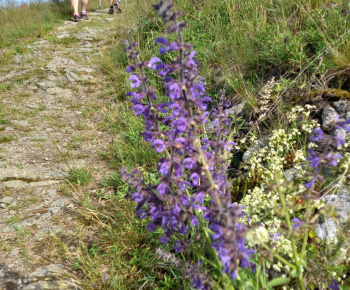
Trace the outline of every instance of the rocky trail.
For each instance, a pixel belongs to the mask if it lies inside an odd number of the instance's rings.
[[[73,267],[60,262],[60,247],[67,247],[74,257],[76,246],[72,241],[78,237],[76,214],[82,192],[71,190],[69,195],[66,187],[75,188],[67,179],[73,170],[92,176],[92,180],[88,186],[84,188],[84,193],[96,190],[102,177],[108,172],[108,164],[99,157],[98,153],[105,151],[111,138],[101,123],[104,118],[104,99],[99,96],[105,85],[105,78],[98,64],[94,63],[93,58],[108,46],[109,38],[116,30],[110,28],[120,15],[108,15],[106,11],[89,13],[89,20],[76,23],[68,21],[47,35],[30,43],[24,47],[24,53],[15,56],[12,63],[0,68],[0,138],[0,289],[79,289],[74,283],[74,279],[69,274]],[[61,240],[67,241],[66,245],[60,245]]]

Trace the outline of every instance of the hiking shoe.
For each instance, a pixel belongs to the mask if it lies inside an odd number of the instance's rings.
[[[86,20],[88,19],[88,17],[87,13],[83,13],[83,11],[80,16],[81,19]]]
[[[73,18],[75,19],[72,21],[76,22],[79,22],[80,20],[80,16],[76,14],[76,16],[75,14]]]
[[[114,8],[112,7],[111,6],[108,13],[110,14],[114,14]]]
[[[121,13],[122,11],[119,6],[120,6],[120,2],[118,1],[117,0],[114,4],[115,7],[117,11],[117,13]]]

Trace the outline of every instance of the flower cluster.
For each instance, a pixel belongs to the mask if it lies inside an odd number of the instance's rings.
[[[334,136],[326,134],[322,129],[318,128],[313,130],[312,142],[318,142],[322,140],[325,143],[323,152],[316,152],[312,149],[308,149],[309,156],[306,158],[309,162],[311,167],[314,169],[311,180],[305,184],[305,188],[312,188],[317,180],[322,180],[322,176],[320,173],[323,167],[326,166],[333,167],[337,166],[340,161],[343,157],[340,153],[331,152],[331,148],[339,148],[346,143],[344,134],[340,133]],[[341,129],[345,132],[350,132],[350,119],[345,121],[341,121],[336,119],[334,129]]]
[[[305,195],[306,189],[302,182],[306,173],[305,167],[307,160],[304,152],[298,148],[298,141],[304,132],[302,125],[308,123],[304,118],[308,118],[311,107],[304,110],[302,108],[296,107],[288,116],[289,125],[295,127],[289,130],[281,129],[274,130],[267,139],[254,142],[254,150],[248,150],[243,158],[245,161],[243,165],[245,169],[253,169],[261,178],[261,183],[248,192],[240,202],[244,207],[244,211],[249,217],[249,224],[261,224],[256,228],[252,228],[247,235],[247,242],[250,248],[263,243],[275,245],[277,253],[292,257],[292,246],[289,236],[283,233],[276,238],[275,235],[281,232],[281,228],[284,224],[284,220],[279,213],[281,204],[279,195],[277,191],[267,186],[268,183],[274,183],[277,176],[281,183],[286,182],[293,182],[293,186],[284,188],[283,196],[288,204],[295,207],[293,214],[299,214],[297,209],[303,207],[297,202],[301,201],[300,196]],[[285,171],[289,164],[286,159],[286,155],[293,155],[291,167],[289,170]],[[313,208],[319,207],[319,200],[314,200],[310,206]],[[301,123],[296,126],[296,121]]]
[[[198,75],[197,68],[196,54],[191,45],[182,41],[182,31],[187,26],[186,22],[178,22],[179,12],[171,12],[173,4],[161,1],[154,6],[167,26],[167,33],[177,33],[177,41],[171,42],[162,37],[156,39],[155,43],[160,45],[159,53],[163,55],[169,52],[177,53],[177,57],[169,63],[164,63],[160,57],[154,57],[145,62],[140,60],[136,43],[124,42],[129,58],[137,62],[127,67],[127,72],[132,73],[129,79],[134,91],[127,93],[133,105],[132,109],[137,116],[143,116],[146,131],[142,133],[144,138],[156,152],[162,155],[157,166],[160,177],[158,184],[147,184],[138,170],[134,169],[130,172],[122,168],[121,177],[130,184],[130,198],[137,202],[136,212],[143,218],[149,217],[148,230],[153,231],[160,227],[165,232],[159,241],[166,244],[171,237],[185,236],[190,226],[196,227],[207,222],[211,231],[211,245],[216,251],[225,273],[234,279],[237,275],[238,266],[244,267],[251,266],[248,260],[253,251],[245,247],[246,228],[240,221],[243,216],[241,208],[232,204],[227,177],[228,164],[222,158],[224,150],[231,150],[234,142],[227,140],[228,126],[231,122],[227,109],[230,104],[224,102],[222,97],[216,109],[208,110],[212,99],[205,94],[204,79]],[[164,79],[167,102],[160,103],[155,89],[149,85],[145,70],[152,70]],[[210,134],[211,138],[204,138],[204,126],[210,114],[213,125]],[[186,242],[175,241],[175,251],[186,250]],[[192,275],[194,288],[203,288],[198,275]]]

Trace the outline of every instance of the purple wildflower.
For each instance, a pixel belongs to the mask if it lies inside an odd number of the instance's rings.
[[[155,140],[154,140],[151,147],[156,149],[156,152],[159,153],[163,152],[166,147],[165,142],[163,140],[159,139]]]
[[[186,119],[187,118],[179,118],[173,122],[172,125],[172,126],[176,128],[176,133],[180,135],[186,131],[188,123]]]
[[[324,131],[323,133],[322,129],[318,128],[317,128],[312,131],[316,134],[312,137],[312,141],[314,141],[315,142],[320,140],[323,139],[324,135]]]
[[[332,284],[329,285],[329,289],[332,290],[340,290],[340,288],[338,283],[333,277],[332,280]]]
[[[300,219],[296,218],[294,218],[291,220],[295,223],[292,225],[292,229],[294,230],[300,227],[301,226],[301,222]]]
[[[141,83],[141,81],[138,76],[137,74],[134,74],[129,77],[129,81],[131,82],[131,87],[134,89],[139,87]]]

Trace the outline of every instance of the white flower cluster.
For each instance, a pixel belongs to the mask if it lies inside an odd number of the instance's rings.
[[[273,235],[279,233],[282,222],[279,212],[281,207],[279,193],[265,186],[269,182],[274,182],[276,175],[282,184],[285,180],[284,171],[288,163],[286,156],[291,154],[293,156],[292,165],[294,174],[294,178],[303,177],[305,173],[303,166],[307,161],[303,150],[296,149],[298,138],[302,133],[300,129],[294,128],[288,132],[284,129],[279,129],[273,131],[266,146],[256,150],[251,150],[249,156],[244,165],[246,169],[252,170],[261,177],[262,182],[257,186],[248,192],[241,201],[240,204],[244,206],[244,210],[249,218],[251,224],[260,224],[260,227],[254,229],[249,232],[247,236],[247,242],[250,247],[263,243],[276,243],[276,248],[278,252],[285,255],[292,256],[292,249],[290,240],[285,236],[281,235],[274,239]],[[284,193],[287,204],[295,204],[301,194],[305,193],[305,188],[303,184],[295,182]],[[294,123],[301,114],[303,118],[308,118],[311,108],[307,108],[306,112],[302,107],[295,107],[287,118]],[[253,147],[257,148],[258,141],[255,141]],[[315,124],[311,123],[309,128],[314,128]],[[281,268],[277,263],[276,270]]]
[[[287,118],[290,122],[294,122],[296,121],[302,116],[306,119],[308,119],[312,110],[316,109],[316,107],[311,105],[306,104],[305,107],[297,106],[293,107],[290,112],[287,113]]]
[[[259,93],[259,98],[258,102],[260,106],[259,110],[260,112],[264,112],[268,110],[268,104],[269,104],[271,100],[271,96],[274,88],[276,84],[274,77],[271,80],[266,83]]]

